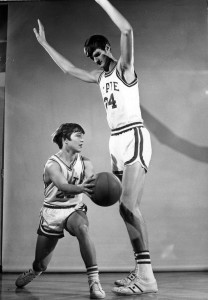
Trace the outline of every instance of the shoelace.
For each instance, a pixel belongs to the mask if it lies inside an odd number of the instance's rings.
[[[31,269],[29,271],[25,271],[24,274],[25,275],[34,275],[35,277],[35,275]]]
[[[135,271],[131,271],[127,277],[123,279],[120,280],[123,282],[128,282],[128,280],[132,280],[135,279],[136,276]]]

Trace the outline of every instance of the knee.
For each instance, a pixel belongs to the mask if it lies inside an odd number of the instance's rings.
[[[126,221],[133,218],[133,213],[132,211],[125,203],[121,202],[119,207],[119,211],[121,216],[124,220],[125,221]]]
[[[82,238],[88,235],[88,225],[86,224],[82,224],[78,226],[75,233],[76,233],[77,238],[80,238],[78,237]]]
[[[130,205],[126,205],[125,203],[121,203],[119,207],[119,211],[121,216],[125,223],[132,224],[133,224],[139,220],[141,215],[140,211],[138,207],[137,208]]]
[[[137,224],[143,222],[144,222],[140,209],[137,207],[129,207],[127,206],[123,203],[121,203],[119,209],[120,214],[126,224],[128,223],[129,224],[133,225],[137,223]]]
[[[135,201],[131,201],[133,200],[129,198],[128,195],[122,194],[120,201],[119,211],[121,216],[123,217],[121,218],[125,218],[126,215],[130,215],[129,214],[134,212],[136,208],[135,205]]]
[[[128,210],[132,211],[134,210],[134,206],[138,204],[137,203],[136,199],[137,195],[133,193],[131,189],[125,187],[125,188],[122,189],[122,193],[120,199],[121,206],[120,208],[122,212],[123,208],[127,208]]]

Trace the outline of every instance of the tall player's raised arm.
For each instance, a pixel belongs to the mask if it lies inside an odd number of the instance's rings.
[[[46,51],[54,61],[62,70],[63,72],[75,77],[81,80],[88,82],[96,83],[97,81],[97,72],[95,71],[89,72],[85,70],[78,68],[72,64],[69,60],[64,57],[52,47],[49,45],[47,41],[46,41],[44,28],[40,20],[38,20],[39,30],[38,32],[35,27],[33,30],[37,39],[40,44]]]
[[[133,72],[134,56],[133,33],[133,30],[131,25],[121,13],[107,0],[95,0],[105,11],[109,16],[114,23],[119,29],[121,32],[121,56],[120,60],[121,66],[125,69],[132,69]]]

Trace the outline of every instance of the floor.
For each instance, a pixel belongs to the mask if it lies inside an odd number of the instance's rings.
[[[18,274],[10,273],[0,274],[0,299],[3,300],[16,299],[27,300],[59,300],[63,299],[80,300],[89,299],[89,293],[86,275],[82,273],[78,273],[74,274],[70,273],[46,273],[37,278],[23,289],[16,288],[14,283]],[[128,296],[118,296],[112,293],[111,290],[113,286],[113,282],[117,279],[124,277],[126,273],[101,273],[100,276],[102,286],[106,293],[106,300],[132,299],[147,300],[178,300],[182,299],[193,300],[208,300],[208,272],[159,272],[154,274],[158,282],[159,292],[156,294],[151,294]]]

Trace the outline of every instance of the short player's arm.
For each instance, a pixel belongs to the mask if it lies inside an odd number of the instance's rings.
[[[81,188],[82,187],[76,186],[78,185],[69,184],[61,171],[60,168],[59,164],[55,162],[49,162],[46,166],[46,170],[47,174],[50,179],[59,190],[64,192],[65,193],[73,195],[79,194],[83,192]]]
[[[92,163],[88,158],[84,157],[83,160],[84,158],[85,172],[85,178],[93,178],[94,176],[94,171]]]
[[[120,62],[123,68],[132,68],[133,71],[134,57],[134,53],[133,48],[134,50],[133,41],[133,30],[130,24],[122,14],[107,0],[95,0],[105,11],[114,23],[119,29],[121,32],[121,55]]]
[[[46,170],[47,174],[50,179],[55,185],[59,190],[67,194],[74,195],[80,194],[81,193],[85,193],[89,194],[93,191],[90,190],[94,187],[94,184],[89,180],[85,180],[82,184],[76,185],[68,183],[66,179],[61,171],[59,164],[55,162],[49,162],[46,166]]]
[[[93,71],[91,72],[86,71],[82,69],[76,67],[67,59],[58,52],[51,46],[49,45],[47,41],[46,41],[44,28],[40,20],[38,20],[39,30],[38,32],[35,27],[33,30],[37,39],[40,44],[46,51],[54,61],[62,70],[63,72],[75,77],[81,80],[88,82],[96,83],[97,81],[96,72]]]

